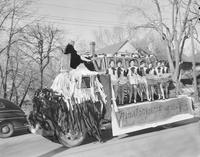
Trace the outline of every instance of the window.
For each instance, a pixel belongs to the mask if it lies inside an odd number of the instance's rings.
[[[82,77],[81,88],[91,88],[90,85],[90,77],[84,76]]]
[[[5,108],[5,104],[4,106],[3,102],[0,102],[0,109],[1,109]]]

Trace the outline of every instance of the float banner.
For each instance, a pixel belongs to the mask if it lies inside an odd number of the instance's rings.
[[[116,119],[118,123],[118,127],[120,128],[138,125],[142,125],[152,123],[163,121],[175,116],[183,114],[192,114],[192,104],[191,99],[185,96],[181,96],[181,97],[164,100],[157,101],[151,102],[147,102],[136,104],[127,105],[122,107],[118,107],[118,112],[115,112],[116,116]]]

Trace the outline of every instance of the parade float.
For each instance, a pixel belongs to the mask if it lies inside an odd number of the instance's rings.
[[[178,95],[170,94],[170,90],[163,91],[166,97],[156,98],[155,94],[150,93],[154,98],[149,100],[147,96],[136,102],[128,101],[130,96],[129,91],[130,83],[123,83],[123,94],[124,104],[119,104],[119,97],[114,88],[110,74],[106,73],[106,71],[109,67],[109,63],[112,59],[116,63],[119,59],[125,68],[131,59],[131,57],[115,57],[101,56],[92,58],[92,60],[95,71],[90,71],[82,64],[77,68],[69,71],[62,67],[67,67],[70,65],[62,65],[60,74],[55,79],[50,89],[40,89],[36,91],[33,100],[33,110],[29,117],[29,122],[31,126],[31,131],[41,135],[53,141],[58,142],[68,147],[76,146],[82,143],[88,134],[89,135],[95,137],[99,142],[103,141],[101,128],[107,128],[103,126],[111,125],[113,136],[117,136],[123,134],[159,126],[193,118],[192,99],[184,95]],[[171,77],[170,73],[165,75],[159,76],[147,75],[146,77],[147,89],[155,86],[160,87],[160,85],[169,84]],[[65,55],[64,54],[61,60],[66,60]],[[68,64],[66,61],[62,64]],[[168,89],[170,86],[164,86]]]

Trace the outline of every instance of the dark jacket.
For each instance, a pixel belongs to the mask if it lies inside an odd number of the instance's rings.
[[[71,54],[71,58],[70,65],[71,68],[76,69],[79,64],[83,63],[83,61],[82,61],[80,56],[78,55],[76,50],[74,49],[73,45],[69,44],[68,44],[65,49],[64,54]]]

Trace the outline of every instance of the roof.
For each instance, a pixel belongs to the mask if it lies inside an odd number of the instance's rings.
[[[155,54],[154,54],[158,60],[163,60],[167,61],[168,60],[167,53],[157,53]]]
[[[118,52],[128,41],[129,40],[127,40],[114,44],[107,46],[101,49],[96,51],[95,53],[98,54],[114,54]]]

